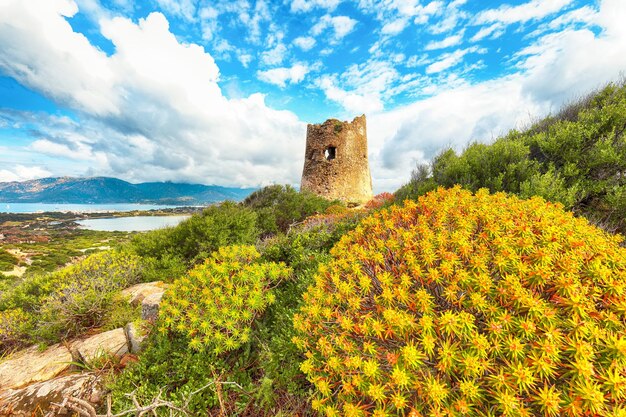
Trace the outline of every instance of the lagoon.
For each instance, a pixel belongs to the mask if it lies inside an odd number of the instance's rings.
[[[172,208],[179,206],[165,205],[137,204],[57,204],[35,203],[0,203],[0,213],[31,213],[54,212],[73,212],[86,213],[109,212],[125,212],[139,210],[154,210]]]
[[[174,216],[146,216],[124,217],[93,219],[80,220],[76,221],[82,228],[99,231],[106,231],[137,232],[148,231],[166,227],[175,226],[184,220],[190,217],[189,215],[178,215]]]

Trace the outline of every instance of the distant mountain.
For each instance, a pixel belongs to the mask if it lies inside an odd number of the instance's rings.
[[[243,199],[255,190],[250,188],[235,188],[207,185],[164,182],[157,182],[134,184],[115,178],[103,177],[83,178],[61,177],[59,178],[48,178],[18,182],[0,182],[0,203],[51,203],[88,204],[135,203],[183,205],[191,205],[217,202],[225,200],[232,200],[239,201]]]

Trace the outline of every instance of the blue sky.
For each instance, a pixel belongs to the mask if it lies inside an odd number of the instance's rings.
[[[375,191],[393,190],[407,180],[415,163],[427,161],[445,146],[461,149],[471,141],[488,142],[512,128],[521,128],[569,101],[625,74],[626,63],[626,2],[622,0],[513,0],[505,2],[469,0],[178,0],[0,0],[0,182],[51,176],[115,176],[132,182],[164,180],[253,187],[271,183],[299,184],[307,123],[319,123],[330,117],[348,120],[363,113],[368,117],[369,154]]]

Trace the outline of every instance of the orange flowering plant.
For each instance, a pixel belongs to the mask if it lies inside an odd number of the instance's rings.
[[[333,259],[319,270],[293,323],[298,333],[294,340],[306,357],[300,368],[315,387],[313,406],[322,416],[371,416],[472,415],[489,416],[626,415],[626,249],[620,247],[622,237],[610,235],[539,197],[528,200],[481,190],[474,194],[457,187],[437,190],[399,207],[394,206],[365,219],[357,229],[345,236],[332,250]]]

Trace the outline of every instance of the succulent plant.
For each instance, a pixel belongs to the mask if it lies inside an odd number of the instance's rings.
[[[252,322],[256,316],[264,311],[266,307],[276,300],[270,288],[289,275],[289,270],[285,265],[271,262],[257,262],[261,256],[254,247],[242,245],[222,247],[203,263],[194,268],[185,276],[174,281],[164,296],[159,315],[159,328],[162,333],[172,332],[188,337],[190,348],[201,351],[209,349],[215,354],[236,349],[249,341]]]
[[[528,200],[481,190],[474,194],[457,187],[433,191],[417,200],[376,213],[340,241],[331,252],[333,259],[318,270],[314,283],[305,294],[303,306],[293,321],[298,334],[293,340],[306,357],[300,367],[314,387],[313,407],[323,416],[417,416],[428,415],[531,416],[626,415],[626,249],[620,247],[622,237],[610,235],[539,197]]]

